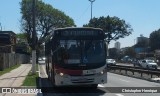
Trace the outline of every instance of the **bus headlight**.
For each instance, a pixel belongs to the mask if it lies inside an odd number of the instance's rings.
[[[102,75],[106,73],[106,72],[105,68],[104,70],[100,71],[97,75]]]
[[[55,70],[55,75],[58,75],[62,77],[68,77],[68,75],[64,73],[57,70]]]
[[[65,74],[61,72],[58,74],[62,77],[68,78],[69,75],[67,74]]]
[[[64,76],[64,73],[59,73],[60,76]]]
[[[102,74],[104,74],[104,71],[99,72]]]

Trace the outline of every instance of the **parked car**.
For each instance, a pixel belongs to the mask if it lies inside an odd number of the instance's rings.
[[[106,64],[109,65],[116,65],[116,60],[114,59],[106,59]]]
[[[144,68],[151,69],[157,69],[158,65],[157,64],[154,60],[145,59],[140,61],[140,66]]]

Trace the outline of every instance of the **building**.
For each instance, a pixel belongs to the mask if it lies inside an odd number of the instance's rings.
[[[116,42],[115,44],[115,48],[118,49],[120,49],[120,42]]]
[[[0,31],[0,53],[15,53],[16,41],[16,34],[14,32],[10,31]]]
[[[136,41],[137,45],[139,43],[144,43],[148,45],[149,43],[149,38],[145,37],[142,35],[139,36],[141,37],[137,37],[137,43]]]
[[[139,36],[141,37],[137,37],[137,41],[135,47],[135,51],[136,53],[140,53],[145,52],[145,53],[149,51],[148,47],[149,49],[149,38],[145,37],[142,35]]]

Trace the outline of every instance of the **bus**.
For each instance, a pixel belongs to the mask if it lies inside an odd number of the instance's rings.
[[[58,86],[77,86],[84,85],[84,86],[88,85],[92,87],[97,88],[98,84],[102,84],[107,83],[107,76],[106,55],[106,51],[105,34],[102,30],[98,28],[83,27],[77,28],[79,27],[76,27],[72,28],[59,28],[55,30],[49,35],[48,35],[45,43],[45,47],[46,67],[46,72],[48,76],[48,79],[53,83],[55,87]]]

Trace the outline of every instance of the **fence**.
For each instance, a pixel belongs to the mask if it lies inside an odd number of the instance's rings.
[[[0,71],[5,70],[3,69],[9,68],[17,64],[22,64],[31,62],[30,61],[30,56],[28,55],[23,54],[19,54],[15,53],[16,54],[12,53],[0,53]]]
[[[115,70],[113,71],[118,70],[119,70],[120,73],[122,69],[123,71],[124,69],[126,75],[128,71],[132,72],[132,74],[133,76],[135,72],[137,72],[141,74],[141,78],[143,75],[144,74],[148,74],[149,75],[150,74],[152,79],[153,75],[155,75],[159,77],[160,77],[160,69],[148,69],[137,67],[128,66],[116,65],[108,65],[108,68],[111,70]]]

